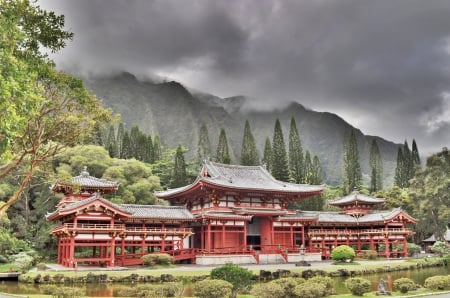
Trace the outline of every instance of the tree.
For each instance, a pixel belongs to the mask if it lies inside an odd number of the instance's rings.
[[[211,144],[209,138],[208,127],[207,129],[206,123],[203,122],[200,128],[198,146],[197,155],[198,161],[200,164],[205,160],[209,160],[211,157]]]
[[[304,163],[303,167],[304,175],[302,183],[307,183],[307,184],[311,183],[311,180],[313,169],[310,151],[308,149],[305,153]]]
[[[265,142],[263,159],[262,161],[263,163],[266,167],[267,171],[271,172],[273,156],[272,151],[272,147],[269,136],[268,138],[267,136]]]
[[[243,140],[242,142],[241,155],[241,165],[247,166],[251,166],[258,165],[259,163],[259,159],[255,140],[251,130],[250,125],[248,120],[245,121]]]
[[[162,156],[162,150],[159,136],[157,133],[154,137],[153,142],[153,156],[154,162],[161,160]]]
[[[405,174],[404,167],[405,169],[404,162],[403,151],[402,147],[398,147],[396,168],[394,179],[394,185],[400,187],[400,188],[404,188],[406,187],[405,182]]]
[[[125,131],[124,124],[121,122],[119,125],[117,134],[116,138],[117,150],[117,156],[115,157],[122,158],[123,142]]]
[[[111,121],[110,112],[102,107],[97,99],[86,91],[81,81],[61,72],[55,72],[48,74],[47,78],[39,81],[42,87],[42,95],[45,99],[36,106],[35,115],[29,117],[27,124],[11,147],[12,158],[1,167],[0,178],[4,177],[20,167],[27,169],[15,193],[0,210],[0,215],[12,204],[17,201],[36,170],[64,148],[78,144],[92,138],[92,133],[97,122]]]
[[[323,175],[322,168],[320,162],[320,161],[317,155],[315,155],[313,159],[312,168],[312,174],[309,183],[311,184],[318,185],[323,183]]]
[[[423,240],[423,238],[434,234],[437,240],[444,241],[444,237],[450,216],[450,186],[450,180],[449,176],[450,170],[450,154],[447,148],[443,148],[441,152],[431,155],[427,160],[425,169],[416,173],[415,178],[411,180],[411,184],[409,190],[415,209],[414,214],[418,221],[415,227],[416,235],[417,240]]]
[[[360,189],[362,178],[362,174],[360,165],[359,160],[359,154],[357,142],[355,133],[354,129],[352,129],[344,145],[344,171],[343,180],[344,192],[347,194],[351,192],[356,189]]]
[[[109,131],[107,141],[107,149],[111,157],[117,157],[118,155],[118,148],[116,140],[115,130],[113,125],[111,125],[109,129]]]
[[[226,263],[225,265],[212,269],[210,275],[211,279],[219,279],[227,281],[233,285],[233,289],[231,297],[236,297],[237,293],[240,289],[243,289],[251,284],[252,282],[253,273],[248,269],[235,265],[231,263]]]
[[[415,139],[413,139],[412,146],[412,157],[413,163],[415,166],[420,168],[421,166],[421,162],[419,153],[417,145]]]
[[[291,118],[289,137],[289,164],[290,174],[291,180],[295,183],[301,183],[303,180],[303,151],[299,135],[294,117]]]
[[[289,171],[287,155],[281,125],[279,119],[276,119],[274,131],[273,142],[272,141],[273,147],[272,151],[273,153],[273,160],[271,172],[274,178],[281,181],[289,181]]]
[[[340,261],[353,260],[355,256],[355,252],[353,248],[347,245],[339,245],[332,250],[331,254],[331,258],[336,261]]]
[[[175,156],[173,171],[171,185],[169,185],[173,188],[184,186],[188,183],[187,179],[186,166],[184,155],[185,150],[180,144],[177,148]]]
[[[220,163],[226,164],[230,164],[231,160],[229,152],[229,150],[227,138],[225,130],[222,128],[220,131],[218,144],[216,152],[216,161]]]
[[[123,137],[122,146],[121,151],[120,158],[124,159],[128,159],[132,157],[130,136],[129,135],[128,131],[125,131]]]
[[[370,191],[373,193],[383,188],[382,178],[383,176],[383,171],[381,155],[378,146],[376,139],[373,139],[372,142],[370,152],[370,158],[369,156],[370,161],[371,175],[370,187]]]

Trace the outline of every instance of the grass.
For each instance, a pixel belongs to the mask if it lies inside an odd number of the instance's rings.
[[[18,271],[20,271],[19,265],[18,267],[15,263],[6,263],[4,264],[0,264],[0,272]]]

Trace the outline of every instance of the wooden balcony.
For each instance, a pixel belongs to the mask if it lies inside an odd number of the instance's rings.
[[[152,235],[159,236],[157,235],[166,236],[180,236],[184,238],[193,234],[192,229],[188,228],[157,228],[135,227],[127,227],[123,224],[80,224],[66,223],[55,228],[51,233],[55,235],[62,234],[72,235],[77,234],[85,234],[94,233],[98,234],[103,233],[114,233],[117,235],[136,235],[140,236],[144,235],[148,236]]]
[[[353,230],[343,230],[335,229],[337,230],[315,229],[309,230],[307,233],[309,237],[322,236],[338,237],[355,236],[373,236],[384,235],[382,236],[389,235],[412,235],[414,234],[412,230],[408,228],[393,228],[389,229],[364,229],[355,231]]]

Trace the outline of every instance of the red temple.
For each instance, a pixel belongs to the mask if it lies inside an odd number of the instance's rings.
[[[413,233],[406,225],[416,221],[400,209],[389,211],[373,211],[372,206],[383,203],[384,199],[372,198],[355,192],[343,198],[330,202],[330,205],[341,207],[344,212],[324,212],[298,211],[286,209],[290,204],[322,193],[325,187],[316,185],[293,184],[276,180],[262,166],[241,166],[220,164],[206,161],[197,179],[191,185],[156,193],[157,198],[171,202],[172,206],[115,204],[100,196],[118,188],[118,184],[89,176],[85,169],[80,176],[73,177],[71,183],[58,182],[52,186],[52,191],[64,193],[64,197],[57,206],[57,210],[47,216],[48,220],[62,222],[51,233],[58,238],[58,263],[70,267],[83,263],[110,266],[123,266],[141,264],[140,256],[154,252],[166,252],[172,255],[176,261],[187,261],[199,264],[222,264],[228,261],[236,263],[262,263],[295,262],[302,260],[318,260],[329,257],[331,249],[341,244],[352,245],[358,253],[366,249],[374,250],[384,257],[407,256],[406,241]]]

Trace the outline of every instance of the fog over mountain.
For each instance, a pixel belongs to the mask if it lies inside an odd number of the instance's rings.
[[[115,72],[126,71],[142,76],[157,76],[180,82],[192,88],[224,98],[239,94],[247,96],[253,107],[268,109],[285,106],[292,100],[314,110],[335,113],[367,134],[377,135],[397,143],[416,139],[421,154],[426,155],[450,144],[450,17],[450,2],[445,0],[347,0],[333,1],[311,0],[284,1],[274,0],[152,0],[79,0],[39,0],[38,5],[66,16],[67,28],[75,33],[74,40],[63,50],[51,56],[56,61],[58,68],[81,74],[95,73],[108,74]]]
[[[216,151],[220,129],[225,128],[231,152],[232,163],[239,163],[245,120],[248,119],[258,147],[260,159],[262,158],[265,139],[269,137],[272,142],[275,122],[277,118],[281,121],[286,147],[288,147],[290,119],[295,117],[304,151],[309,150],[312,156],[317,155],[321,161],[326,183],[333,185],[342,183],[344,140],[352,126],[334,113],[310,111],[298,103],[292,103],[282,108],[269,111],[252,110],[248,106],[248,99],[244,96],[223,98],[196,90],[188,90],[180,83],[173,81],[157,83],[147,80],[143,82],[130,73],[123,73],[112,76],[93,76],[84,79],[86,86],[102,100],[104,104],[122,115],[122,120],[128,129],[135,125],[148,134],[159,134],[162,142],[172,149],[181,144],[188,148],[187,159],[196,158],[200,127],[203,122],[207,124],[213,153]],[[369,178],[369,155],[372,139],[376,137],[383,160],[385,185],[388,186],[392,184],[396,161],[398,145],[378,137],[366,136],[358,129],[357,136],[363,174],[367,185]]]

